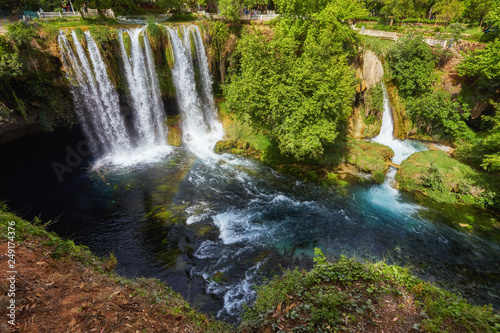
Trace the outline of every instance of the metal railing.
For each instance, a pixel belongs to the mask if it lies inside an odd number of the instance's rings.
[[[37,12],[38,17],[43,19],[47,19],[61,17],[80,17],[82,16],[80,12],[76,11],[74,12]],[[83,16],[86,17],[95,17],[99,15],[98,10],[96,9],[88,9],[88,10],[84,12]],[[107,17],[112,18],[116,18],[112,9],[107,9],[103,11],[103,14]]]
[[[269,21],[279,16],[278,14],[266,15],[268,14],[264,15],[250,14],[251,15],[246,15],[242,16],[241,20],[254,20]]]
[[[395,32],[389,32],[385,31],[373,30],[353,28],[355,30],[360,30],[360,34],[377,37],[382,38],[394,39],[396,42],[398,38],[399,37],[403,36],[403,34],[399,34]],[[447,45],[447,41],[445,40],[440,40],[427,38],[423,40],[430,46],[435,46],[440,45],[438,46],[446,47]]]

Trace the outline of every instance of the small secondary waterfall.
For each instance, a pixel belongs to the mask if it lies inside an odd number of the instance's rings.
[[[71,34],[77,55],[74,53],[70,43],[65,35],[61,34],[58,39],[63,64],[74,85],[71,90],[76,103],[76,111],[90,144],[91,148],[94,152],[102,155],[115,153],[130,149],[131,143],[124,121],[120,114],[118,95],[107,76],[106,67],[95,43],[89,32],[85,34],[92,66],[75,32],[73,30]]]
[[[412,154],[423,149],[421,148],[423,147],[417,146],[412,142],[407,140],[400,140],[394,139],[394,128],[391,109],[386,88],[382,81],[383,98],[383,102],[384,110],[383,114],[381,131],[377,136],[372,139],[372,141],[380,143],[390,147],[394,152],[395,154],[392,160],[394,163],[399,164],[407,158]]]
[[[215,143],[222,138],[222,126],[217,119],[216,114],[211,87],[212,83],[208,69],[208,65],[204,47],[201,42],[201,38],[199,30],[197,26],[182,27],[183,31],[184,41],[182,41],[177,31],[169,27],[167,27],[173,49],[175,60],[174,68],[172,70],[174,84],[176,88],[179,107],[182,113],[182,128],[184,140],[192,151],[199,153],[207,153]],[[196,51],[198,56],[202,86],[203,96],[200,97],[197,91],[196,86],[194,63],[192,59],[190,39],[192,33],[195,41]]]
[[[392,162],[399,164],[415,152],[427,149],[417,142],[408,140],[402,140],[394,139],[394,128],[391,109],[386,88],[383,82],[381,82],[383,93],[383,103],[384,109],[380,134],[372,139],[372,141],[388,146],[394,151],[394,156]],[[399,191],[393,187],[394,179],[397,172],[396,168],[389,166],[390,169],[386,176],[384,183],[377,187],[372,188],[369,192],[372,197],[372,201],[378,205],[402,214],[419,208],[419,206],[407,203],[403,203],[399,201],[400,197]]]

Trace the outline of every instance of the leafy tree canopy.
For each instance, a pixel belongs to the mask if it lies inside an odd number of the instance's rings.
[[[465,56],[465,58],[457,67],[458,73],[462,76],[472,78],[477,86],[494,91],[500,88],[500,40],[496,40],[496,41],[489,43],[484,50],[477,50],[470,54]]]
[[[233,75],[226,91],[228,106],[238,115],[247,117],[254,128],[264,133],[277,143],[282,154],[290,155],[298,159],[322,157],[326,145],[333,143],[343,130],[346,120],[350,114],[354,91],[355,81],[353,73],[348,64],[347,57],[354,52],[350,45],[356,41],[356,33],[347,26],[347,19],[362,14],[359,3],[348,0],[341,0],[327,3],[322,10],[307,18],[282,17],[277,23],[273,32],[266,30],[255,28],[245,33],[236,49],[240,56],[240,64],[239,71]]]
[[[390,73],[396,82],[401,93],[406,96],[417,96],[429,91],[434,81],[434,74],[435,60],[429,45],[428,46],[420,35],[415,37],[407,37],[400,39],[388,53],[389,65]]]
[[[450,94],[443,91],[439,91],[417,98],[410,98],[407,102],[407,113],[410,117],[415,125],[420,129],[424,129],[427,133],[438,137],[447,134],[456,139],[472,138],[473,134],[464,121],[470,116],[470,112],[462,111],[459,103],[452,100]]]

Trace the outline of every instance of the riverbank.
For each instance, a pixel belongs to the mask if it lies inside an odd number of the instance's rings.
[[[157,279],[130,279],[120,276],[113,272],[117,260],[112,254],[106,258],[99,258],[94,255],[84,246],[75,245],[72,240],[64,240],[40,226],[32,224],[7,211],[3,203],[0,207],[0,229],[3,235],[7,235],[7,228],[15,230],[14,243],[14,249],[15,267],[17,272],[15,286],[15,298],[8,297],[9,288],[5,270],[1,273],[2,278],[0,302],[2,319],[0,326],[2,332],[18,331],[25,332],[80,332],[84,331],[143,332],[229,332],[229,326],[209,318],[191,308],[187,302],[177,293]],[[5,320],[7,313],[7,306],[12,299],[16,300],[15,325],[11,325]],[[0,253],[5,256],[9,253],[7,239],[0,240]]]
[[[15,228],[16,288],[15,326],[2,320],[0,327],[4,332],[15,331],[78,332],[82,331],[157,332],[246,332],[303,331],[343,327],[348,331],[356,331],[360,328],[393,332],[413,330],[461,332],[465,330],[475,332],[494,332],[499,319],[490,307],[472,306],[459,297],[414,277],[405,269],[380,263],[361,263],[343,257],[335,263],[329,263],[318,249],[316,253],[316,266],[309,272],[295,269],[259,288],[256,304],[246,313],[241,327],[236,328],[214,320],[196,311],[166,285],[155,279],[127,279],[112,272],[117,260],[113,255],[99,259],[83,246],[76,245],[70,240],[64,240],[40,226],[32,224],[7,211],[6,205],[0,207],[0,230],[7,235],[7,227]],[[9,301],[7,280],[2,277],[1,313],[5,315]],[[7,254],[7,241],[1,240],[0,253]]]

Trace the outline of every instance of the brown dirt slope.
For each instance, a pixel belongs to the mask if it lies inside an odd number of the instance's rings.
[[[77,260],[69,255],[56,260],[51,257],[56,249],[43,245],[44,238],[16,245],[16,270],[18,274],[16,280],[16,325],[13,327],[7,323],[6,309],[9,299],[7,295],[8,287],[6,270],[0,271],[0,314],[2,318],[0,325],[0,332],[121,332],[216,332],[225,331],[222,325],[213,322],[201,314],[195,313],[179,295],[155,279],[128,280],[106,272],[114,261],[97,262],[89,256],[88,262]],[[0,254],[3,268],[7,266],[7,242],[3,239],[0,244]]]

